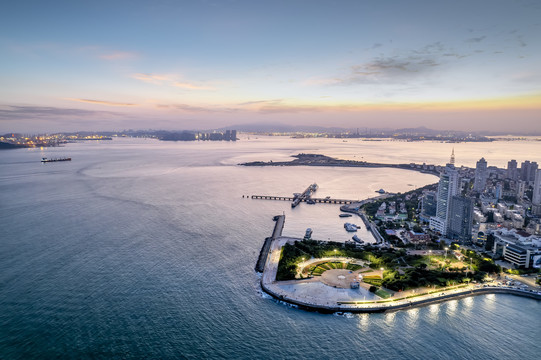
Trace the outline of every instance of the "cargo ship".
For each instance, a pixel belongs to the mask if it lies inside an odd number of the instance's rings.
[[[71,157],[54,158],[48,159],[50,158],[43,157],[41,160],[42,163],[55,162],[66,161],[70,161],[72,160]]]

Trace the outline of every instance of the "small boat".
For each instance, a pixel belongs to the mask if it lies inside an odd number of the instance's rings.
[[[385,190],[384,189],[380,189],[377,191],[375,191],[381,194],[385,194]]]
[[[352,214],[345,213],[341,213],[340,215],[339,213],[339,217],[343,218],[348,217],[352,217]]]
[[[355,234],[352,238],[354,241],[360,244],[364,243],[364,241],[363,241],[356,235]]]
[[[307,228],[305,234],[304,239],[311,239],[312,232],[313,232],[311,228]]]
[[[54,162],[67,161],[71,161],[71,157],[55,158],[47,159],[49,158],[43,157],[41,161],[43,163]]]
[[[344,225],[344,229],[345,227],[346,231],[351,232],[356,232],[358,228],[357,225],[349,223],[345,223]]]
[[[309,199],[305,202],[308,204],[314,204],[317,202],[313,201],[315,200]]]

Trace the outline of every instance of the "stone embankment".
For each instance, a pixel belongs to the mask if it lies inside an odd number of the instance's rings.
[[[283,229],[285,221],[285,215],[279,215],[274,217],[275,225],[272,236],[265,239],[265,241],[261,249],[255,269],[258,272],[263,272],[265,267],[268,256],[272,242],[272,240],[276,239],[277,237],[281,236]]]

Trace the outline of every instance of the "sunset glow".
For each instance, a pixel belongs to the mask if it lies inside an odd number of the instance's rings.
[[[541,28],[541,7],[536,2],[479,1],[451,3],[420,1],[412,5],[399,1],[378,2],[347,1],[337,4],[325,1],[269,2],[238,1],[209,3],[189,2],[97,2],[87,3],[39,2],[7,4],[0,15],[0,80],[0,131],[101,129],[106,118],[108,129],[146,126],[179,129],[276,122],[298,125],[393,128],[423,126],[439,129],[452,129],[465,123],[468,129],[479,130],[541,132],[541,46],[537,38]]]

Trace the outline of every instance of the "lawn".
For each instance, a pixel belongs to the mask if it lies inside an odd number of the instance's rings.
[[[353,271],[359,270],[363,266],[355,264],[332,261],[329,262],[326,262],[313,267],[308,270],[310,274],[315,276],[319,276],[324,272],[328,270],[335,269],[345,269]]]
[[[391,295],[389,293],[382,289],[379,289],[374,293],[378,296],[384,299],[386,299],[390,297]]]

